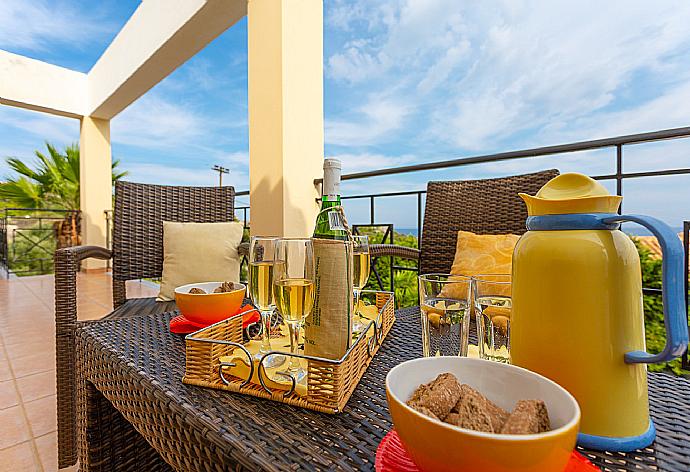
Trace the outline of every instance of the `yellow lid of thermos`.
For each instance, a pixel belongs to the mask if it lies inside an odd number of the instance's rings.
[[[621,196],[610,195],[604,186],[595,180],[585,175],[577,173],[567,173],[555,177],[546,184],[533,196],[523,193],[518,194],[525,201],[529,216],[577,213],[616,213],[622,200]]]

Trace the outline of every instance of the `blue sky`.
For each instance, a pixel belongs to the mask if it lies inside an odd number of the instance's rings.
[[[325,154],[342,158],[345,172],[416,163],[690,125],[690,1],[504,1],[462,2],[455,0],[326,0],[324,28]],[[210,167],[217,163],[233,169],[228,179],[238,190],[248,188],[246,23],[243,19],[112,121],[113,154],[136,181],[172,184],[210,185],[217,181]],[[131,0],[89,2],[80,0],[1,0],[0,5],[0,48],[84,72],[88,71],[139,3]],[[511,174],[550,167],[593,174],[612,172],[614,164],[614,150],[551,157],[344,183],[345,194],[422,189],[430,179],[474,178]],[[46,140],[62,145],[79,140],[77,121],[0,106],[0,156],[28,157]],[[690,199],[690,176],[638,179],[625,183],[625,210],[653,214],[676,226],[690,215],[685,206]],[[626,171],[690,166],[690,143],[683,140],[630,147],[625,151]],[[388,199],[377,204],[377,220],[403,227],[414,226],[416,205],[411,198]],[[348,203],[348,211],[355,223],[368,220],[366,203]],[[0,174],[8,173],[0,163]]]

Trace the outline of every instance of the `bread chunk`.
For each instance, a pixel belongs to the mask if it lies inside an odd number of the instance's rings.
[[[473,405],[475,402],[478,407],[481,405],[481,415],[488,417],[491,424],[492,430],[491,432],[499,432],[510,414],[498,406],[484,396],[476,390],[466,384],[461,384],[461,395],[456,406],[452,409],[452,413],[460,413],[461,411],[463,399],[466,397],[475,399],[476,401],[473,400]],[[462,426],[471,429],[475,429],[468,426]],[[480,422],[484,421],[482,418]]]
[[[508,418],[500,431],[503,434],[532,434],[549,431],[550,429],[550,422],[547,409],[545,403],[541,400],[520,400]]]
[[[439,420],[439,419],[432,411],[425,407],[416,404],[412,404],[411,407],[412,408],[420,413],[430,417],[434,419]]]
[[[456,377],[450,373],[445,373],[440,375],[430,383],[421,385],[413,393],[407,404],[418,411],[422,407],[433,413],[439,419],[443,421],[457,402],[461,394],[461,390],[460,385]]]
[[[454,411],[449,414],[445,421],[460,427],[483,432],[495,432],[492,421],[487,409],[487,403],[486,399],[475,391],[471,389],[463,395],[453,409]]]

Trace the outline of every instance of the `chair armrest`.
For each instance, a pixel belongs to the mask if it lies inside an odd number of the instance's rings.
[[[249,254],[250,243],[248,242],[243,242],[239,245],[238,250],[238,254],[242,257],[248,256]]]
[[[56,354],[56,368],[58,415],[58,462],[61,469],[77,462],[76,394],[75,363],[76,356],[75,349],[75,333],[77,325],[77,274],[79,267],[79,262],[87,258],[92,257],[99,259],[109,259],[113,255],[110,250],[95,246],[76,246],[57,250],[54,255],[55,289]]]
[[[56,250],[54,257],[55,287],[56,328],[60,327],[61,322],[66,322],[70,325],[67,329],[73,329],[76,322],[76,306],[77,302],[76,285],[76,275],[78,271],[80,262],[85,259],[91,257],[103,260],[111,259],[112,255],[111,250],[96,246],[75,246]]]
[[[389,244],[374,244],[370,246],[370,253],[372,257],[382,257],[387,256],[400,257],[400,258],[418,261],[420,253],[419,249],[408,247]]]

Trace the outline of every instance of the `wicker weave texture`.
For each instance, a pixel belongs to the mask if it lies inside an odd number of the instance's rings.
[[[74,446],[76,439],[76,427],[75,368],[75,331],[77,324],[77,273],[80,261],[89,257],[101,259],[109,259],[111,255],[110,251],[103,248],[91,246],[80,246],[67,248],[56,251],[54,268],[55,272],[56,347],[56,383],[57,401],[58,443],[69,447],[59,447],[58,454],[59,467],[64,467],[74,464],[77,458],[76,450]]]
[[[232,221],[234,214],[234,201],[235,191],[233,187],[187,187],[152,185],[118,181],[115,186],[114,224],[113,231],[113,278],[118,281],[160,277],[162,273],[163,255],[163,221],[190,222],[221,222]],[[117,306],[122,300],[116,300]]]
[[[379,442],[391,427],[385,395],[385,377],[390,369],[401,362],[421,355],[421,336],[418,310],[414,308],[396,312],[397,320],[351,397],[342,414],[327,415],[266,400],[212,389],[199,388],[182,384],[185,351],[184,340],[168,332],[167,323],[174,314],[139,317],[91,324],[78,331],[80,370],[87,385],[92,384],[98,390],[84,389],[92,394],[80,396],[80,411],[92,411],[102,394],[122,415],[100,411],[103,421],[94,415],[84,415],[80,430],[99,439],[88,445],[89,470],[127,470],[117,457],[131,458],[134,452],[118,449],[127,446],[121,442],[121,432],[127,428],[118,421],[129,421],[174,469],[192,471],[244,469],[273,471],[286,470],[373,470],[375,452]],[[651,470],[690,471],[690,441],[686,427],[690,420],[690,381],[661,374],[649,374],[651,411],[658,430],[658,439],[651,449],[624,454],[583,452],[606,471],[630,471]],[[153,454],[146,452],[142,468],[147,468]]]
[[[174,309],[174,303],[156,303],[151,299],[126,301],[125,280],[147,277],[160,277],[162,270],[162,221],[203,222],[233,221],[234,198],[235,192],[233,187],[175,187],[133,183],[120,181],[116,183],[113,252],[113,303],[116,310],[105,318],[114,318],[157,313]],[[92,246],[81,246],[57,250],[55,256],[55,298],[56,332],[58,447],[59,467],[66,467],[75,463],[77,459],[76,444],[75,356],[74,339],[77,322],[77,297],[76,274],[79,269],[79,262],[90,257],[105,259],[111,258],[111,250]],[[128,441],[126,433],[122,440]]]
[[[421,244],[420,265],[420,273],[448,273],[452,265],[456,248],[458,230],[470,231],[479,234],[522,234],[526,231],[525,224],[527,216],[525,204],[518,196],[519,192],[534,194],[547,182],[558,174],[558,170],[553,169],[540,172],[501,178],[478,180],[428,182],[427,193]]]

